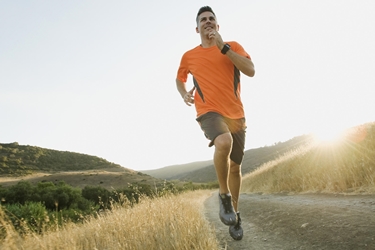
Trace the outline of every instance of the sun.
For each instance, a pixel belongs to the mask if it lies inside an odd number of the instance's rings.
[[[316,130],[312,133],[316,142],[326,144],[335,144],[339,142],[344,138],[344,134],[343,130],[337,128],[331,127],[325,127],[318,130]]]

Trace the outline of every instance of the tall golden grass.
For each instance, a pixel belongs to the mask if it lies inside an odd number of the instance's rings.
[[[101,213],[95,218],[89,218],[82,224],[67,223],[62,228],[37,234],[30,233],[25,236],[20,236],[6,219],[0,208],[0,225],[5,237],[0,245],[0,249],[18,249],[33,250],[48,249],[63,250],[67,249],[72,250],[103,249],[109,250],[126,249],[146,249],[150,250],[155,249],[165,250],[172,249],[205,249],[219,249],[214,230],[205,218],[203,212],[203,201],[210,195],[210,191],[196,191],[177,195],[169,195],[155,199],[143,198],[140,203],[132,207],[128,204],[122,205],[114,205],[112,210],[105,213]]]
[[[276,160],[267,163],[261,166],[253,172],[243,177],[242,192],[252,192],[273,193],[286,192],[293,193],[312,192],[341,193],[351,194],[362,193],[375,193],[375,123],[370,123],[346,130],[342,135],[340,139],[334,142],[315,142],[282,156]]]

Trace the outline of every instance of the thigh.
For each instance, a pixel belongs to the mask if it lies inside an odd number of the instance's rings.
[[[213,112],[209,112],[209,113],[203,115],[198,118],[197,119],[198,122],[206,137],[206,138],[210,140],[209,147],[213,146],[214,145],[214,141],[216,137],[222,134],[230,132],[230,130],[228,126],[228,124],[223,116],[217,113]]]
[[[230,157],[230,159],[239,165],[241,165],[243,159],[244,153],[246,134],[246,122],[244,117],[243,119],[241,119],[231,120],[230,123],[229,127],[233,140],[232,151]]]

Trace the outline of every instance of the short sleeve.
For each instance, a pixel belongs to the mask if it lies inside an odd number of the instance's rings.
[[[180,65],[178,69],[177,75],[177,79],[181,81],[182,82],[186,82],[189,72],[188,66],[188,62],[187,58],[186,53],[182,56],[181,60]]]
[[[250,56],[239,43],[232,41],[233,42],[228,42],[230,45],[232,50],[240,55],[244,56],[250,59],[252,58]]]

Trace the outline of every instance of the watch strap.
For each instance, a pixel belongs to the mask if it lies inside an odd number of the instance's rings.
[[[230,46],[227,42],[223,47],[221,51],[221,53],[225,55],[228,51],[230,48]]]

